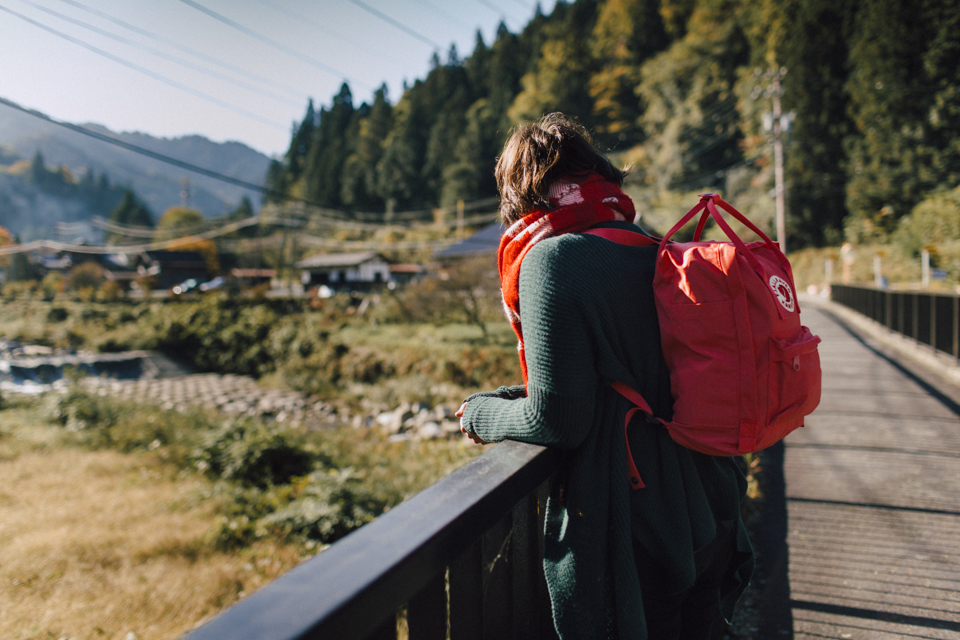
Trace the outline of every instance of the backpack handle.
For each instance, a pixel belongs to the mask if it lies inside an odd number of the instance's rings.
[[[717,209],[718,205],[756,234],[779,256],[782,262],[786,263],[787,259],[780,250],[779,246],[754,224],[728,203],[722,200],[718,194],[706,193],[701,195],[701,201],[685,214],[663,238],[659,250],[662,252],[669,238],[692,219],[698,212],[703,211],[694,236],[695,241],[699,240],[708,216],[713,218],[721,229],[757,272],[762,273],[762,268],[759,262],[725,220]]]

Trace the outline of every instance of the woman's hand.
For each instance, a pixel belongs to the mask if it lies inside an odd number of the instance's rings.
[[[473,441],[474,443],[482,445],[489,444],[481,438],[467,431],[462,420],[465,409],[468,402],[464,402],[455,414],[455,416],[461,419],[461,432]]]

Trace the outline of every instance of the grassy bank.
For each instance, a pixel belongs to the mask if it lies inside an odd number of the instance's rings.
[[[8,400],[0,415],[0,575],[0,638],[173,638],[254,590],[343,535],[445,475],[478,453],[480,448],[447,441],[391,442],[377,430],[348,428],[310,433],[200,412],[181,413],[150,407],[133,407],[77,391],[64,396],[28,401]]]

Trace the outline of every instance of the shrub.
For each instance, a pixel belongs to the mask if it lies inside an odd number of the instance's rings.
[[[296,535],[326,543],[331,543],[380,515],[387,506],[384,500],[367,491],[351,468],[338,470],[328,469],[315,471],[305,478],[305,484],[299,490],[299,495],[285,507],[261,519],[260,524],[266,527],[278,529],[283,533]]]
[[[69,311],[62,307],[51,307],[46,316],[47,320],[51,322],[62,322],[66,320],[69,316]]]
[[[44,276],[40,284],[40,287],[46,300],[53,300],[57,294],[65,292],[65,282],[61,273],[55,271],[51,271]]]
[[[70,289],[76,292],[80,292],[88,289],[95,290],[101,285],[104,280],[103,268],[95,262],[85,262],[72,268],[67,278],[67,284]]]
[[[291,478],[308,474],[314,468],[314,454],[306,450],[303,445],[291,432],[270,427],[259,421],[249,418],[237,418],[226,421],[221,427],[205,434],[195,456],[199,468],[220,478],[261,488],[290,482]]]
[[[930,196],[914,208],[911,213],[900,220],[897,228],[892,237],[892,242],[897,245],[908,255],[917,257],[923,249],[940,243],[960,240],[960,187],[953,190]]]

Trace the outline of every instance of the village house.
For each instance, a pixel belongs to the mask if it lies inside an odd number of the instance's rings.
[[[295,263],[295,267],[301,270],[301,281],[305,288],[324,285],[333,289],[352,288],[365,288],[376,284],[389,282],[391,278],[390,264],[376,252],[358,252],[359,253],[323,254],[311,257]]]

